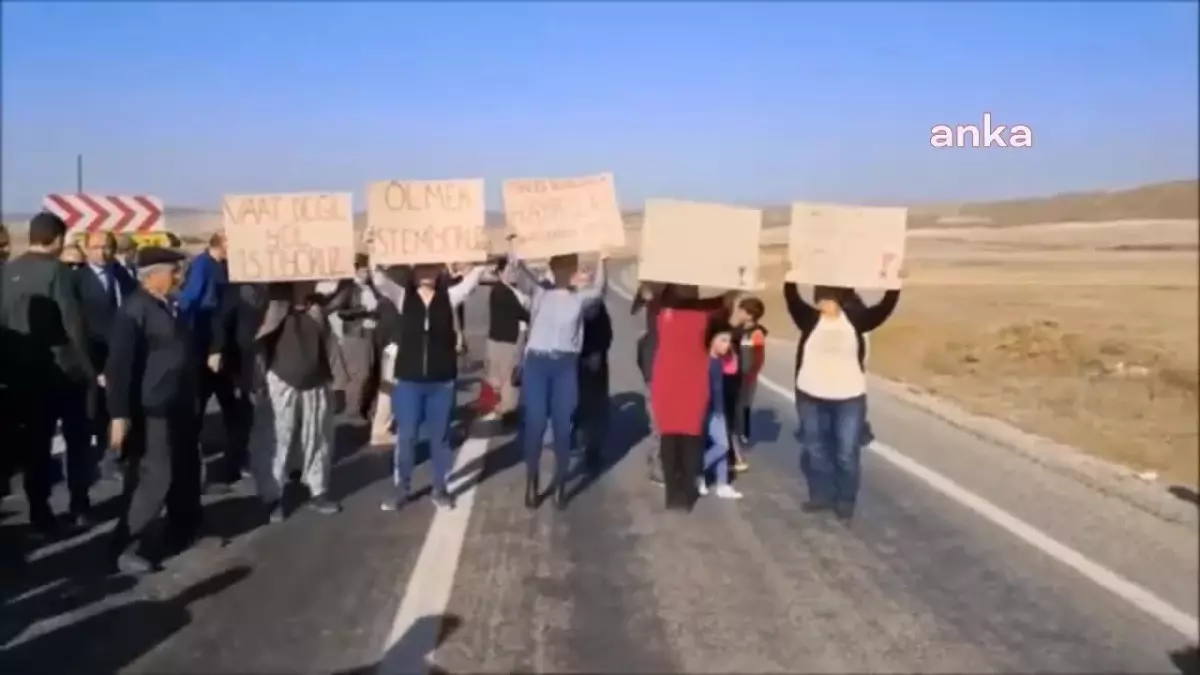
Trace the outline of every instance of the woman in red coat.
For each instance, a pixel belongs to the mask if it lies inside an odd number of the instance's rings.
[[[654,419],[661,437],[660,453],[663,470],[667,509],[689,510],[697,498],[697,477],[701,472],[704,437],[703,425],[708,404],[708,347],[706,343],[706,329],[712,314],[726,310],[735,293],[713,298],[699,299],[697,286],[667,285],[658,298],[657,343],[651,371],[650,396]]]

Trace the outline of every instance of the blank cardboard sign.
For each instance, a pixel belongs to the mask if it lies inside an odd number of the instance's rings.
[[[518,256],[525,259],[542,259],[558,255],[617,248],[624,245],[625,231],[616,198],[614,181],[611,172],[593,175],[568,178],[512,179],[504,182],[503,193],[505,215],[509,231],[516,236],[514,247]]]
[[[899,274],[904,261],[908,209],[901,207],[865,207],[797,202],[792,205],[792,215],[789,233],[789,254],[790,268],[787,279],[796,283],[864,289],[899,289],[902,284]]]
[[[638,271],[640,281],[662,282],[742,290],[758,290],[762,287],[758,281],[762,216],[761,210],[726,205],[657,199],[646,201]]]
[[[488,240],[485,230],[484,180],[480,179],[429,181],[381,181],[368,184],[367,222],[371,235],[369,248],[371,260],[374,264],[391,265],[454,262],[480,262],[486,260],[488,253]]]
[[[352,277],[354,273],[355,237],[353,226],[352,194],[348,193],[290,193],[286,194],[229,195],[222,198],[224,229],[227,244],[229,276],[232,282],[269,282],[314,281]]]

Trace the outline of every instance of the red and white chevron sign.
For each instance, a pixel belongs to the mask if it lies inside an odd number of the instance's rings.
[[[50,194],[44,198],[43,207],[63,219],[70,231],[84,231],[89,232],[104,231],[116,233],[127,232],[146,232],[164,229],[163,207],[160,199],[148,196],[106,196],[86,194]]]

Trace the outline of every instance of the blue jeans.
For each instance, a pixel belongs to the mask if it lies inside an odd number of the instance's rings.
[[[418,442],[420,429],[424,423],[429,439],[432,474],[431,482],[435,492],[444,493],[447,488],[447,481],[451,466],[451,457],[449,444],[449,425],[454,402],[455,381],[433,382],[401,381],[395,384],[392,394],[392,409],[396,424],[393,479],[396,486],[406,492],[410,490],[416,446]]]
[[[527,470],[532,473],[537,471],[547,424],[552,427],[554,452],[556,461],[555,482],[566,479],[572,448],[573,417],[578,403],[578,355],[570,353],[529,351],[524,358],[521,393],[522,437],[524,454]]]
[[[801,429],[801,470],[807,480],[810,501],[821,504],[839,504],[853,506],[856,501],[860,483],[862,435],[865,427],[866,395],[844,400],[824,400],[797,392],[795,403]]]
[[[713,472],[716,486],[728,484],[729,451],[728,439],[729,439],[727,423],[725,417],[721,415],[710,415],[706,427],[706,447],[703,462],[704,473]]]

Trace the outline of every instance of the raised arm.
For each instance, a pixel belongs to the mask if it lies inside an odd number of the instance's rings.
[[[524,261],[513,257],[509,263],[515,269],[514,282],[515,290],[519,291],[526,296],[530,298],[530,302],[540,294],[544,289],[539,278],[527,266]]]
[[[449,298],[452,306],[457,307],[462,304],[479,285],[482,275],[487,270],[485,266],[479,265],[474,267],[462,277],[460,281],[448,289]]]
[[[893,313],[897,305],[900,291],[895,289],[886,291],[882,299],[878,304],[864,307],[856,322],[858,330],[864,333],[872,331],[881,326]]]
[[[603,302],[607,288],[607,259],[603,258],[598,263],[596,272],[589,286],[579,291],[582,303],[584,307],[597,303]]]
[[[800,295],[796,284],[792,282],[786,282],[783,289],[785,302],[788,312],[797,328],[803,331],[810,330],[819,317],[816,309],[804,301]]]
[[[398,312],[402,312],[405,291],[404,287],[396,283],[380,269],[378,268],[372,270],[372,281],[376,289],[380,295],[392,302],[395,306]]]

